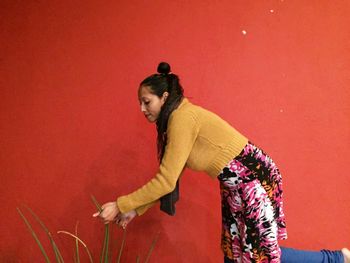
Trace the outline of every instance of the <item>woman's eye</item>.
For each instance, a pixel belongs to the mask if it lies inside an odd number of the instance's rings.
[[[149,105],[150,102],[148,101],[143,103],[145,103],[145,105]]]

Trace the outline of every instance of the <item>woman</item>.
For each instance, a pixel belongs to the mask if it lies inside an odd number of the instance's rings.
[[[106,224],[115,221],[124,228],[136,215],[141,215],[160,198],[161,204],[161,209],[171,215],[175,213],[174,203],[178,200],[178,180],[184,168],[188,167],[197,171],[204,171],[210,176],[219,180],[222,200],[222,239],[221,246],[224,253],[224,262],[280,262],[282,253],[282,262],[304,262],[350,262],[350,252],[346,249],[335,251],[308,252],[291,249],[279,248],[278,240],[287,238],[282,198],[282,180],[279,170],[271,158],[226,122],[213,113],[191,103],[185,97],[177,75],[170,73],[170,65],[162,61],[158,67],[158,74],[153,74],[140,83],[138,94],[141,110],[150,123],[156,123],[158,135],[157,139],[158,155],[160,162],[159,170],[155,177],[142,187],[131,194],[119,197],[116,202],[110,202],[103,205],[103,212],[93,214],[102,218]]]

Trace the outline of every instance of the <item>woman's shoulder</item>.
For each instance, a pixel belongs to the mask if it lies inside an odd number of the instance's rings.
[[[196,133],[201,125],[201,118],[197,108],[198,106],[194,105],[187,100],[187,101],[181,103],[180,107],[173,111],[170,116],[168,122],[168,132],[175,131],[179,134],[181,133],[183,135],[185,130],[188,131],[190,130]]]
[[[217,122],[224,121],[219,115],[214,112],[203,107],[192,103],[189,99],[185,98],[178,108],[178,109],[174,110],[171,117],[180,121],[181,121],[182,118],[191,118],[200,123],[204,122],[211,123]]]
[[[173,111],[170,117],[178,119],[185,118],[189,116],[193,117],[191,118],[196,118],[200,113],[201,107],[190,102],[190,101],[188,98],[184,98],[182,102],[180,104],[178,108]]]
[[[174,125],[181,125],[193,123],[198,123],[199,121],[199,117],[198,106],[197,106],[193,104],[186,98],[185,97],[179,106],[179,107],[172,112],[169,118],[168,124],[168,128]]]

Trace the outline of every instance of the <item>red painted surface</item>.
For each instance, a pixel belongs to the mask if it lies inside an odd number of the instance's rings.
[[[95,195],[100,202],[106,202],[135,189],[152,177],[157,168],[154,126],[148,124],[140,113],[136,95],[138,83],[148,75],[154,73],[158,62],[164,60],[171,63],[174,72],[180,75],[186,93],[193,101],[218,113],[271,155],[279,166],[284,176],[285,201],[289,238],[283,245],[306,249],[337,248],[350,245],[349,175],[350,57],[350,5],[348,1],[275,1],[112,1],[108,2],[88,1],[3,1],[1,5],[0,58],[1,74],[0,131],[1,191],[0,262],[43,262],[40,251],[16,211],[17,206],[27,204],[36,212],[52,231],[61,230],[74,231],[75,222],[79,220],[79,235],[88,245],[97,261],[103,235],[103,225],[91,217],[94,210],[89,194]],[[137,253],[144,258],[153,236],[161,232],[150,262],[222,262],[220,248],[220,207],[218,183],[203,174],[187,171],[181,183],[181,198],[176,217],[169,217],[155,208],[129,224],[123,262],[135,262]],[[66,258],[72,255],[74,244],[70,238],[54,234]],[[113,246],[118,247],[121,231],[114,231]]]

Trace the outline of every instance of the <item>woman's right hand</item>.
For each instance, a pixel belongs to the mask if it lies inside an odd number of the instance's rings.
[[[121,213],[118,214],[116,221],[117,224],[124,229],[125,229],[128,224],[137,214],[135,210],[132,210],[128,212],[123,214]]]
[[[111,223],[109,222],[115,221],[120,213],[116,202],[110,202],[103,204],[101,208],[103,209],[102,210],[101,212],[96,212],[94,215],[93,213],[93,217],[100,217],[103,221],[106,224]]]

